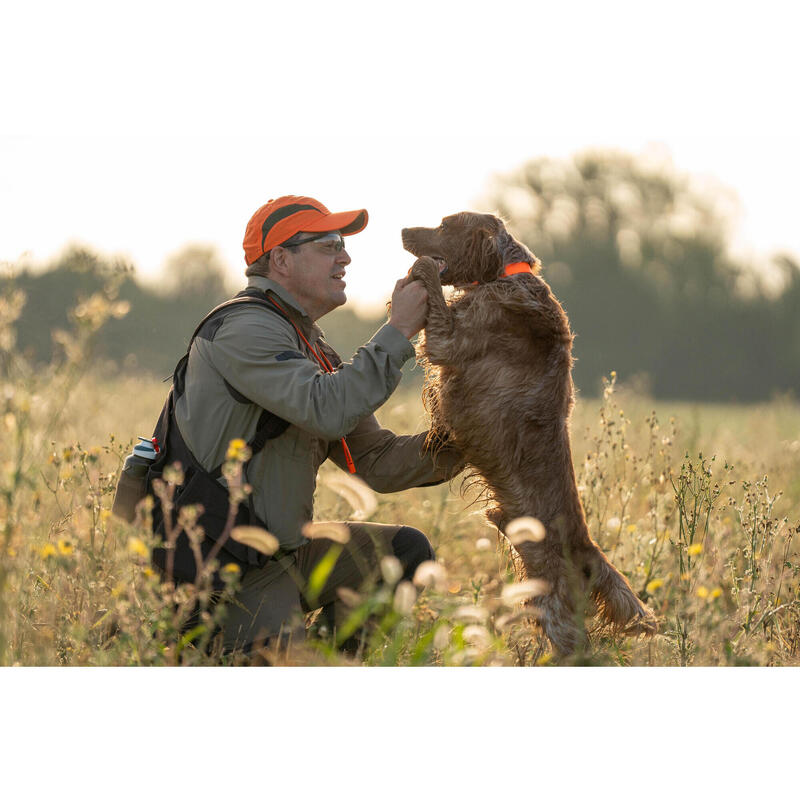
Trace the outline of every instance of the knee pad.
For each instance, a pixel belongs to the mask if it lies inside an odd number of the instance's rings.
[[[417,568],[422,562],[435,559],[434,551],[426,535],[417,529],[409,526],[402,526],[392,538],[391,546],[394,554],[404,567],[403,580],[411,580]]]

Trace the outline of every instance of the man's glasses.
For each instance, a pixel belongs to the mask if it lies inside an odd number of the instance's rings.
[[[315,235],[296,241],[289,240],[281,245],[282,247],[291,248],[312,242],[318,242],[327,250],[338,253],[342,251],[345,246],[343,238],[341,234],[337,232],[327,232]]]

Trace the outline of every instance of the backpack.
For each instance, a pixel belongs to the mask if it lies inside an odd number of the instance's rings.
[[[173,382],[155,427],[153,438],[158,443],[159,451],[147,474],[145,493],[153,496],[152,523],[154,535],[165,543],[167,527],[161,502],[152,492],[152,481],[162,477],[165,467],[180,461],[184,474],[183,484],[175,488],[170,522],[176,527],[179,510],[188,505],[202,505],[202,512],[197,519],[205,534],[200,544],[203,560],[207,559],[212,549],[217,549],[218,569],[230,563],[236,563],[243,573],[251,566],[263,566],[269,560],[279,558],[286,554],[281,552],[268,556],[238,542],[228,536],[219,548],[216,544],[227,526],[229,510],[228,490],[218,482],[223,464],[208,472],[200,464],[183,439],[174,414],[175,404],[185,391],[185,376],[192,344],[197,336],[213,336],[231,310],[243,305],[257,305],[283,316],[282,311],[270,303],[262,290],[251,287],[240,292],[233,298],[219,305],[207,314],[194,331],[185,354],[177,364],[173,373]],[[175,542],[171,579],[177,583],[196,581],[197,576],[196,560],[186,533],[181,531]],[[247,444],[251,451],[251,459],[262,449],[268,440],[279,437],[288,427],[289,422],[264,409],[259,417],[255,434]],[[234,526],[251,525],[266,528],[266,523],[257,517],[251,495],[236,508]],[[160,545],[152,550],[152,562],[165,575],[168,571],[168,550]],[[247,403],[252,402],[225,381],[226,388],[236,402]],[[212,577],[213,588],[218,591],[225,586],[217,570]],[[246,483],[248,460],[243,466]]]

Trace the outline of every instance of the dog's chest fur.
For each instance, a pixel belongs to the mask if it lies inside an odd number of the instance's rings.
[[[451,363],[439,363],[431,387],[435,392],[439,421],[469,454],[470,461],[476,466],[491,469],[496,459],[511,456],[509,450],[522,448],[531,453],[543,443],[536,433],[541,429],[560,429],[559,418],[565,422],[572,404],[571,359],[571,333],[563,310],[540,277],[513,278],[514,284],[482,286],[458,296],[448,304],[452,315],[454,348],[460,357]],[[492,431],[503,431],[501,446],[486,446]]]

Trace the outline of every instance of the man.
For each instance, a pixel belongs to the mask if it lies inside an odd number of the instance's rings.
[[[318,468],[327,457],[381,493],[448,481],[462,466],[460,454],[444,447],[434,459],[421,448],[426,434],[398,436],[380,427],[372,413],[385,402],[400,382],[402,365],[415,353],[409,340],[423,328],[427,313],[427,294],[418,282],[397,281],[393,293],[389,321],[345,364],[324,340],[316,321],[346,301],[344,276],[351,260],[344,247],[344,237],[363,231],[369,218],[365,209],[333,214],[313,197],[283,196],[260,207],[247,224],[244,243],[248,288],[260,290],[275,306],[276,314],[252,304],[234,308],[220,323],[196,338],[188,360],[185,391],[176,404],[175,418],[185,442],[206,471],[223,462],[231,439],[251,440],[264,409],[289,425],[279,436],[268,440],[247,466],[254,512],[289,555],[245,570],[235,602],[229,605],[224,629],[225,648],[229,650],[280,635],[294,624],[293,635],[303,635],[295,622],[309,607],[303,585],[333,543],[327,539],[306,539],[302,527],[313,518],[312,502]],[[409,526],[348,522],[350,538],[317,600],[331,628],[343,621],[337,600],[338,587],[359,588],[375,571],[381,555],[393,554],[401,561],[404,579],[411,579],[418,564],[435,556],[425,535]]]

